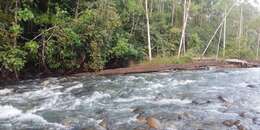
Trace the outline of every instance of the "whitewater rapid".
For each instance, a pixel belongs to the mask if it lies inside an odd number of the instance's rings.
[[[0,89],[0,130],[62,130],[103,129],[99,124],[106,117],[111,130],[131,130],[137,128],[147,128],[146,124],[139,124],[136,118],[139,114],[131,112],[136,108],[142,108],[146,116],[153,116],[161,122],[163,129],[172,130],[176,129],[181,130],[195,130],[199,129],[212,130],[228,130],[237,128],[229,128],[221,123],[228,119],[240,120],[245,127],[250,130],[260,130],[260,69],[254,68],[250,69],[211,70],[199,71],[185,71],[162,73],[136,74],[120,76],[91,76],[89,75],[42,79],[23,81],[15,85],[7,85],[3,87],[6,89]],[[218,99],[221,95],[230,103],[229,107]],[[245,113],[245,117],[240,116],[241,113]],[[259,117],[259,123],[257,122]]]

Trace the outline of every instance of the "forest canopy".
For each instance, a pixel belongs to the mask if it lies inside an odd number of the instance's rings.
[[[201,56],[204,52],[204,56],[217,56],[227,58],[253,59],[258,58],[260,35],[260,15],[256,1],[222,0],[114,0],[0,0],[0,75],[7,75],[14,74],[17,76],[21,73],[29,72],[34,73],[62,73],[82,70],[87,71],[98,71],[106,68],[123,67],[128,65],[132,62],[137,62],[149,59],[149,46],[151,50],[151,57],[173,57],[177,55],[195,57]],[[149,29],[146,27],[149,23]],[[212,37],[214,33],[216,37]]]

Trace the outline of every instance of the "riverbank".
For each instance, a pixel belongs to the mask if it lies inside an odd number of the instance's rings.
[[[159,64],[161,63],[156,64],[150,63],[132,65],[132,66],[124,68],[106,69],[99,72],[93,73],[95,72],[89,72],[81,71],[66,73],[61,73],[55,74],[57,73],[43,74],[45,73],[39,74],[25,74],[21,75],[21,79],[19,80],[35,79],[40,78],[55,77],[70,76],[75,76],[88,75],[86,74],[93,75],[99,75],[103,76],[112,75],[121,75],[139,73],[163,72],[181,70],[206,70],[212,68],[210,67],[222,69],[223,68],[245,68],[260,67],[260,61],[252,61],[254,60],[249,61],[233,59],[225,60],[218,60],[207,58],[203,58],[205,59],[194,59],[191,61],[187,63],[181,64]],[[18,82],[19,81],[14,78],[16,77],[0,77],[0,85],[7,84]],[[234,60],[233,62],[231,61]]]
[[[249,61],[233,59],[222,60],[208,59],[193,59],[192,62],[184,64],[171,64],[167,65],[155,64],[142,64],[126,68],[110,69],[99,72],[98,75],[119,75],[124,74],[141,73],[160,72],[168,71],[183,70],[201,70],[210,69],[210,67],[219,68],[245,68],[260,67],[260,61]]]

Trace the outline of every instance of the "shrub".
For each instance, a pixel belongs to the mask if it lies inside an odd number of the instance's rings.
[[[27,53],[24,51],[18,48],[9,48],[4,51],[0,51],[0,64],[3,65],[4,68],[12,72],[17,72],[21,71],[24,67],[26,62],[26,57]]]

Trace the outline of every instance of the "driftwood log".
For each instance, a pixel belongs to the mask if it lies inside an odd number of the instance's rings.
[[[242,67],[248,67],[249,65],[249,63],[248,62],[244,60],[234,59],[226,59],[225,62],[229,64],[233,64],[240,65]]]

